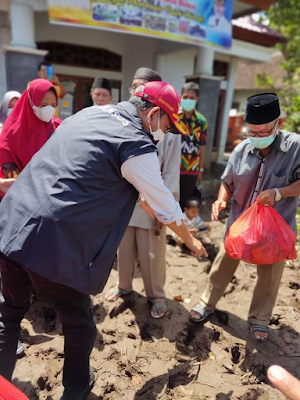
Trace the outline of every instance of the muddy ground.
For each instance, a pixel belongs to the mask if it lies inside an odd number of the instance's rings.
[[[246,319],[252,293],[256,279],[256,267],[241,263],[235,276],[218,305],[218,311],[203,325],[188,322],[188,312],[197,301],[206,284],[208,270],[211,264],[210,260],[198,260],[185,254],[173,246],[168,246],[166,291],[168,300],[168,314],[162,320],[153,320],[150,315],[150,306],[146,298],[139,272],[134,282],[135,293],[113,303],[106,303],[103,293],[93,297],[94,312],[98,333],[90,363],[95,367],[96,383],[88,399],[125,400],[170,399],[219,399],[265,400],[284,398],[281,394],[269,385],[266,375],[267,367],[275,363],[283,366],[300,379],[300,288],[300,265],[299,261],[289,262],[285,270],[271,324],[269,342],[258,344],[251,339]],[[62,393],[63,339],[60,326],[54,323],[52,313],[38,300],[32,307],[22,325],[21,339],[26,349],[26,356],[17,361],[13,382],[32,399],[58,400]],[[210,254],[214,253],[213,245],[218,246],[224,225],[224,221],[212,224],[212,231],[206,241],[211,241]],[[110,288],[117,281],[117,271],[113,270],[106,287]],[[173,296],[183,296],[184,302],[175,301]]]

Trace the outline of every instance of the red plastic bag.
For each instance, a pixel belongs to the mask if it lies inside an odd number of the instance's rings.
[[[295,247],[296,235],[293,231],[276,210],[269,206],[260,205],[255,203],[245,211],[232,225],[227,231],[225,239],[225,249],[229,257],[242,260],[257,265],[272,264],[289,259],[290,260],[297,258]]]
[[[22,392],[9,382],[6,380],[0,375],[0,400],[29,400],[27,396],[25,396]]]

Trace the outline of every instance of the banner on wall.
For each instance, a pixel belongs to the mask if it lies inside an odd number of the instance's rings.
[[[232,0],[48,0],[48,8],[50,23],[96,28],[159,38],[193,44],[208,43],[225,47],[231,47],[232,37],[232,27],[231,23],[232,13]]]

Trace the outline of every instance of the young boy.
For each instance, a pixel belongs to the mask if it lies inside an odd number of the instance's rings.
[[[199,237],[202,231],[208,230],[209,232],[211,228],[209,225],[204,223],[202,219],[199,214],[200,208],[200,204],[198,200],[199,199],[190,198],[192,199],[187,200],[185,204],[184,212],[183,217],[184,215],[184,220],[189,230],[193,235],[195,237]]]
[[[204,147],[206,144],[206,140],[207,122],[204,116],[197,111],[196,105],[199,101],[199,85],[193,82],[188,82],[182,87],[181,102],[181,109],[179,115],[180,122],[187,133],[187,135],[181,137],[181,158],[180,181],[180,204],[182,208],[185,207],[186,201],[192,197],[197,181],[201,181],[204,169]]]
[[[200,208],[200,201],[196,198],[191,198],[185,202],[185,206],[183,216],[186,225],[191,234],[196,238],[200,238],[202,232],[208,230],[206,231],[210,231],[211,229],[210,225],[206,224],[202,219],[199,214]],[[184,243],[181,238],[174,234],[172,234],[172,238],[176,243],[178,245],[182,245],[182,251],[187,250],[184,245]]]

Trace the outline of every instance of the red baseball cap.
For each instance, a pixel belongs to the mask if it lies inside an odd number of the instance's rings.
[[[186,136],[186,132],[182,126],[180,125],[178,113],[180,105],[180,100],[178,95],[176,91],[172,85],[168,83],[160,81],[154,81],[147,83],[141,87],[143,91],[134,92],[134,96],[138,96],[143,99],[148,101],[164,110],[170,118],[173,126],[172,133],[180,133]]]

